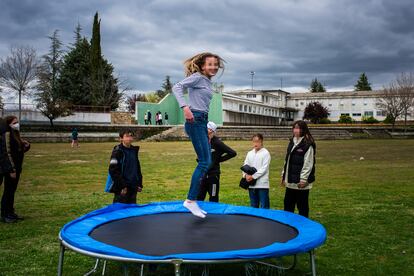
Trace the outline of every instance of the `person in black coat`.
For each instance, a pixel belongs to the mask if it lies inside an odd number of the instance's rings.
[[[1,169],[0,182],[4,182],[4,190],[1,202],[1,219],[3,222],[10,223],[23,219],[22,217],[16,214],[14,207],[15,192],[16,192],[22,170],[24,155],[30,148],[30,144],[26,141],[21,139],[20,134],[20,128],[18,120],[16,116],[9,116],[5,118],[6,126],[6,132],[1,135],[1,151],[4,153],[1,162]]]
[[[215,134],[217,127],[214,122],[208,122],[207,126],[208,132],[211,148],[212,162],[206,174],[202,179],[200,183],[200,187],[199,192],[197,199],[202,201],[205,200],[207,193],[209,194],[209,202],[219,202],[219,197],[220,169],[220,163],[230,159],[237,155],[236,151],[235,151],[223,143]]]
[[[141,192],[143,187],[142,182],[142,176],[140,162],[138,156],[139,150],[139,146],[133,146],[132,143],[134,138],[134,134],[131,130],[127,129],[125,130],[121,130],[119,135],[120,137],[121,143],[114,147],[111,156],[109,168],[109,173],[113,181],[113,183],[110,192],[114,193],[114,197],[113,202],[124,203],[129,204],[136,203],[137,192]]]

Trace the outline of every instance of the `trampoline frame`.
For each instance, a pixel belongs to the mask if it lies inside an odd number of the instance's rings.
[[[247,276],[249,273],[247,264],[254,263],[281,270],[286,270],[293,269],[296,264],[296,255],[300,253],[309,253],[311,274],[316,276],[316,270],[315,249],[321,245],[326,239],[326,232],[322,225],[315,222],[310,223],[307,219],[295,214],[276,210],[259,209],[243,206],[236,206],[218,203],[203,203],[207,211],[209,207],[213,209],[211,214],[236,215],[245,215],[268,219],[282,223],[303,231],[305,226],[307,230],[312,229],[320,235],[310,241],[302,242],[303,246],[301,250],[293,250],[292,247],[286,246],[283,253],[275,254],[268,249],[260,254],[253,255],[241,254],[230,254],[223,258],[223,253],[214,256],[204,255],[195,256],[188,253],[173,255],[168,258],[146,258],[146,255],[139,254],[131,254],[126,250],[124,256],[112,249],[100,250],[101,254],[89,249],[91,246],[84,246],[80,241],[75,242],[71,239],[67,240],[68,236],[66,230],[75,225],[74,232],[76,236],[89,234],[92,229],[97,226],[115,220],[123,219],[131,216],[148,215],[166,213],[187,213],[188,211],[183,207],[181,202],[157,202],[140,205],[113,204],[89,213],[74,220],[66,224],[59,233],[60,250],[57,271],[58,276],[62,276],[64,261],[64,257],[66,249],[97,259],[95,265],[86,275],[89,275],[97,271],[101,260],[104,260],[103,271],[103,275],[105,272],[107,260],[128,263],[137,263],[141,264],[141,275],[143,275],[145,264],[172,264],[176,276],[181,275],[181,264],[189,264],[204,265],[204,270],[203,275],[208,275],[209,268],[208,265],[215,264],[246,263],[245,272]],[[271,260],[283,257],[293,256],[293,264],[288,266],[265,262],[264,260]],[[110,214],[103,219],[96,220],[94,218],[102,215]],[[81,222],[81,226],[76,225],[79,221]],[[288,219],[293,219],[293,221],[287,222]],[[127,275],[127,269],[123,272]],[[112,215],[119,211],[116,216]],[[86,226],[82,225],[86,221]],[[253,249],[257,251],[261,249]],[[142,208],[142,210],[135,211]]]
[[[83,275],[89,275],[96,272],[100,260],[104,260],[103,272],[102,275],[105,275],[106,263],[107,260],[129,263],[137,263],[141,264],[141,270],[140,275],[143,276],[144,264],[173,264],[175,275],[180,276],[181,274],[181,264],[202,264],[206,265],[213,264],[240,263],[252,263],[252,262],[278,269],[285,270],[289,270],[294,268],[296,264],[296,254],[292,256],[294,258],[292,266],[284,267],[264,262],[259,259],[226,259],[212,260],[214,259],[206,260],[171,259],[155,260],[150,260],[133,258],[129,258],[95,253],[78,248],[64,241],[59,234],[60,248],[57,271],[57,275],[61,276],[63,272],[64,256],[66,249],[91,257],[96,258],[95,265],[93,269]],[[310,267],[312,276],[316,276],[316,264],[315,249],[313,249],[308,252],[310,256]]]

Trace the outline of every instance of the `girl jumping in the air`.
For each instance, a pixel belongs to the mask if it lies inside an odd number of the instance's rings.
[[[186,200],[184,201],[183,206],[190,210],[193,215],[204,218],[207,213],[199,207],[196,201],[199,190],[200,182],[207,171],[211,162],[211,150],[208,138],[208,133],[207,128],[209,107],[213,94],[211,78],[217,74],[218,70],[224,68],[223,63],[223,59],[217,55],[210,53],[200,53],[188,59],[184,62],[186,78],[173,86],[173,92],[178,102],[184,113],[185,121],[185,130],[192,143],[198,159],[198,163],[192,175],[190,189]],[[188,103],[184,97],[184,91],[188,88]]]

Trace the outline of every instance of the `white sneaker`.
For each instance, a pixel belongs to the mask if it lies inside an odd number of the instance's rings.
[[[205,215],[207,215],[207,212],[204,210],[200,208],[200,211]]]
[[[206,216],[199,207],[196,201],[193,201],[191,202],[187,200],[185,200],[183,204],[184,207],[186,208],[194,215],[201,218],[205,218]]]

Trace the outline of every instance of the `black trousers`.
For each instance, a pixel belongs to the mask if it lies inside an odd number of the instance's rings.
[[[212,202],[218,202],[219,200],[219,191],[220,175],[215,175],[211,176],[205,175],[202,179],[200,183],[199,193],[197,197],[197,200],[204,201],[208,192],[209,195],[209,201]]]
[[[16,174],[16,178],[11,178],[9,174],[0,175],[1,180],[0,181],[2,183],[4,179],[4,190],[3,195],[1,201],[1,216],[4,217],[14,214],[14,204],[15,194],[20,177],[21,172],[17,172]]]
[[[114,196],[113,203],[117,203],[132,204],[136,204],[137,200],[137,191],[138,190],[134,189],[127,188],[127,193],[124,195],[123,196],[120,192],[118,193],[114,193]]]
[[[294,212],[295,210],[295,206],[297,206],[300,215],[307,217],[309,216],[309,205],[308,201],[309,195],[309,191],[308,189],[304,190],[298,190],[294,189],[286,188],[284,200],[284,209],[285,211]]]

